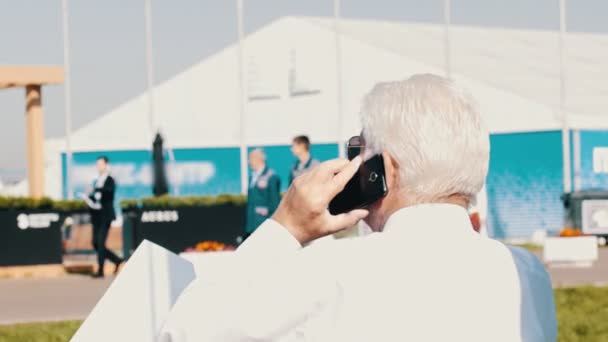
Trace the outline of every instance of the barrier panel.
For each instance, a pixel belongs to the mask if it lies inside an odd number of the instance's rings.
[[[0,210],[0,266],[17,266],[51,264],[62,264],[62,243],[61,228],[65,214],[53,210],[31,209],[29,210]]]
[[[129,255],[144,240],[149,240],[175,253],[180,253],[200,242],[207,241],[215,241],[230,245],[237,245],[244,232],[245,214],[245,208],[243,204],[227,203],[213,205],[180,207],[165,207],[159,208],[147,207],[126,211],[125,216],[125,225],[123,229],[125,256]]]

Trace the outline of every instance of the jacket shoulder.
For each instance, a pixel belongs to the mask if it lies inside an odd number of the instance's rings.
[[[278,174],[277,174],[275,170],[271,169],[268,169],[267,173],[267,177],[272,178],[280,178]]]

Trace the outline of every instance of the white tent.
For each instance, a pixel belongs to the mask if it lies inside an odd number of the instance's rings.
[[[547,31],[450,25],[451,69],[462,76],[517,95],[556,110],[559,105],[559,31]],[[606,116],[608,104],[608,66],[605,59],[608,54],[608,34],[600,34],[567,32],[565,36],[566,109],[573,118],[572,123],[574,128],[595,128],[597,123],[608,129],[608,118],[594,123],[590,116]],[[445,63],[443,47],[444,29],[442,25],[346,19],[340,25],[343,34],[379,48],[442,69]],[[329,19],[309,19],[331,30],[332,24]]]
[[[245,38],[244,42],[247,100],[246,109],[246,138],[249,145],[286,144],[294,134],[307,133],[317,142],[337,142],[337,113],[335,45],[332,18],[284,17],[273,22]],[[491,132],[516,132],[560,129],[561,125],[557,112],[559,97],[558,32],[452,26],[453,77],[468,88],[478,100]],[[443,75],[442,25],[404,23],[348,19],[341,22],[342,41],[344,110],[343,133],[348,136],[359,131],[357,112],[363,96],[376,82],[406,78],[415,73],[429,72]],[[231,45],[154,88],[156,119],[171,147],[237,146],[239,142],[238,82],[236,45]],[[589,128],[608,127],[604,111],[608,106],[608,65],[603,59],[608,53],[608,35],[568,33],[566,42],[569,55],[567,73],[570,83],[581,86],[568,90],[566,107],[571,118],[570,123],[573,128]],[[72,133],[72,147],[76,151],[148,149],[152,140],[147,124],[147,102],[143,93]]]

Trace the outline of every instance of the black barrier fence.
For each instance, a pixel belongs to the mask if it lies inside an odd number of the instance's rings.
[[[145,239],[155,243],[175,253],[179,253],[204,241],[215,241],[230,245],[236,245],[244,232],[245,208],[242,204],[227,203],[207,206],[201,206],[150,208],[144,208],[124,210],[123,241],[124,255],[128,257],[139,244]]]
[[[16,266],[50,264],[62,264],[62,241],[61,228],[65,215],[59,212],[51,210],[0,210],[0,266]]]
[[[150,207],[123,209],[123,250],[125,257],[129,257],[142,240],[146,239],[166,248],[175,253],[179,253],[204,241],[214,241],[236,246],[244,232],[245,214],[244,203],[224,203],[211,205],[164,207],[160,208]],[[18,266],[52,264],[61,264],[63,260],[62,226],[66,217],[75,213],[51,209],[9,209],[0,211],[0,266]]]

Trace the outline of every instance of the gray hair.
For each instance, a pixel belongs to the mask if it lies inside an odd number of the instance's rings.
[[[249,157],[258,157],[265,161],[266,159],[266,155],[263,149],[259,148],[255,148],[249,152]]]
[[[399,163],[400,188],[407,192],[414,203],[429,203],[457,194],[466,196],[470,203],[474,203],[477,194],[483,186],[488,168],[490,147],[488,133],[483,123],[475,102],[470,94],[457,86],[451,80],[431,74],[413,75],[407,80],[377,84],[365,98],[361,114],[363,131],[367,153],[380,153],[387,150]]]

